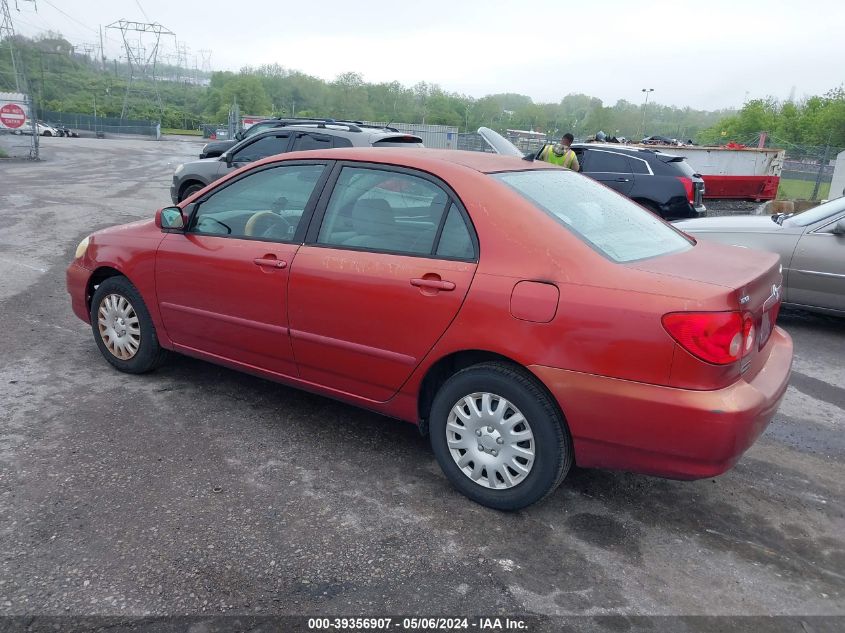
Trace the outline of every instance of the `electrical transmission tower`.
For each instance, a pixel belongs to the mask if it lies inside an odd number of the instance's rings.
[[[26,83],[22,66],[16,58],[17,54],[14,47],[14,41],[15,33],[8,0],[0,0],[0,42],[6,40],[9,46],[12,64],[12,70],[14,77],[16,92],[20,92],[22,83],[25,89]],[[20,11],[18,0],[14,0],[14,4],[15,10]],[[37,12],[37,7],[36,0],[22,0],[25,2],[32,2]]]
[[[199,52],[202,58],[202,64],[201,68],[202,72],[206,73],[210,73],[212,69],[211,66],[211,59],[212,51],[207,49],[200,49]]]
[[[182,42],[177,42],[176,51],[177,81],[186,81],[189,75],[188,70],[188,56],[189,50],[186,44]]]
[[[163,106],[158,86],[156,72],[159,54],[159,48],[162,35],[176,37],[173,32],[157,23],[142,23],[122,19],[106,26],[106,28],[120,31],[125,47],[130,76],[128,81],[121,114],[121,119],[125,118],[130,93],[135,85],[135,90],[140,93],[147,94],[140,86],[141,80],[147,80],[151,82],[155,99],[161,114],[163,114]],[[138,33],[138,39],[137,43],[130,40],[129,33]]]

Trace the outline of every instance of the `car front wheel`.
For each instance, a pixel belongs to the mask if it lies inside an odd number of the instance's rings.
[[[529,373],[518,367],[500,363],[486,363],[462,370],[451,377],[439,390],[433,402],[429,423],[430,439],[436,459],[449,480],[460,492],[482,505],[501,510],[517,510],[538,501],[555,490],[568,472],[573,460],[572,441],[566,424],[554,402]]]
[[[198,183],[193,183],[183,188],[179,200],[180,203],[198,191],[205,187],[205,185]]]
[[[139,292],[129,280],[124,277],[109,277],[99,285],[92,298],[90,316],[93,334],[99,349],[107,361],[120,371],[137,374],[148,372],[160,365],[166,355],[166,350],[160,347],[153,322]]]

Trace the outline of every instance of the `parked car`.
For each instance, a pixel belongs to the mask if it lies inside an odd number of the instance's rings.
[[[623,146],[616,144],[583,143],[573,145],[573,149],[578,156],[581,172],[619,192],[666,219],[697,218],[706,214],[706,208],[703,202],[705,187],[703,178],[691,167],[684,157],[655,150]]]
[[[709,218],[679,222],[675,225],[687,232],[703,239],[734,245],[770,251],[779,255],[784,271],[783,303],[812,311],[845,316],[845,198],[839,198],[796,215],[779,214],[768,216],[741,216]]]
[[[120,372],[139,373],[155,369],[170,350],[215,362],[415,423],[428,435],[436,458],[452,485],[475,501],[499,509],[523,508],[555,490],[572,465],[622,469],[681,479],[709,478],[730,468],[770,422],[786,389],[792,360],[792,340],[776,325],[781,279],[777,255],[695,240],[615,192],[582,175],[538,161],[456,150],[345,148],[279,154],[229,174],[181,205],[158,210],[153,219],[98,231],[82,240],[66,273],[74,314],[89,324],[103,357]]]
[[[572,148],[578,158],[581,172],[626,196],[665,219],[697,218],[707,214],[703,199],[705,190],[704,181],[683,157],[648,148],[639,148],[610,143],[598,143],[573,143]],[[522,152],[509,141],[491,129],[483,127],[477,131],[495,152],[506,155],[523,156]],[[526,158],[537,159],[542,149]]]
[[[249,136],[217,158],[195,160],[181,165],[175,170],[170,191],[172,202],[177,203],[187,198],[224,175],[249,163],[272,155],[292,151],[339,147],[367,146],[378,147],[423,147],[421,137],[394,131],[375,130],[354,125],[336,122],[318,127],[308,124],[277,127]]]
[[[219,129],[215,139],[204,146],[199,156],[200,159],[218,157],[231,148],[238,142],[264,131],[281,127],[296,125],[309,125],[314,127],[338,125],[353,126],[363,129],[376,130],[391,132],[398,132],[396,128],[367,125],[360,121],[337,120],[329,118],[294,118],[270,118],[257,122],[249,127],[235,133],[233,138],[229,139],[224,135],[229,133],[223,129],[224,136],[220,136]]]
[[[650,144],[655,145],[681,145],[677,139],[671,138],[665,136],[657,135],[653,135],[642,139],[641,143],[648,145]]]
[[[62,124],[50,124],[57,132],[57,136],[70,138],[71,137],[78,137],[78,133],[75,132],[66,126]]]
[[[36,122],[38,136],[47,136],[48,137],[60,135],[57,129],[47,124],[40,121]],[[13,133],[20,135],[33,135],[33,126],[30,119],[27,119],[22,127],[16,129]]]

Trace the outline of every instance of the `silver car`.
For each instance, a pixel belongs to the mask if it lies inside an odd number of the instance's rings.
[[[778,214],[770,216],[728,216],[686,220],[673,223],[676,227],[699,238],[714,240],[727,244],[770,251],[780,254],[784,277],[783,304],[845,317],[845,198],[839,198],[799,214]]]
[[[287,152],[342,147],[423,147],[421,137],[391,130],[367,127],[338,122],[330,123],[290,125],[275,128],[249,136],[232,147],[219,157],[195,160],[181,165],[175,170],[170,191],[172,202],[177,204],[228,173],[249,163],[266,157]]]

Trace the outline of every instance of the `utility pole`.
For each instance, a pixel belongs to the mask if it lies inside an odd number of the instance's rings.
[[[104,51],[103,38],[102,25],[99,25],[99,33],[100,49],[100,53],[101,68],[104,72],[106,68],[106,64]]]
[[[641,140],[645,132],[646,111],[647,109],[648,100],[650,93],[655,90],[652,88],[643,88],[642,91],[645,95],[645,99],[644,103],[641,127],[638,141]]]
[[[825,166],[827,165],[832,136],[832,132],[830,132],[828,138],[816,179],[812,195],[810,200],[816,200],[818,195]]]

